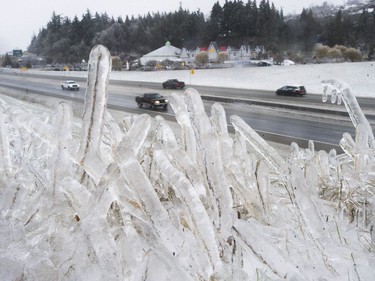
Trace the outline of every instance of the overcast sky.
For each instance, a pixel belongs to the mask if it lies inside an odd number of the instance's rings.
[[[53,11],[63,16],[72,19],[76,14],[80,20],[88,8],[93,15],[96,11],[100,14],[106,12],[110,16],[116,18],[120,16],[124,19],[126,15],[131,16],[135,16],[147,14],[147,12],[162,12],[177,11],[181,3],[183,8],[194,12],[198,9],[206,15],[209,14],[213,5],[218,0],[110,0],[106,1],[100,0],[0,0],[1,13],[0,20],[0,54],[19,48],[25,51],[30,43],[33,35],[37,35],[40,29],[46,26],[51,17]],[[269,0],[274,3],[275,7],[279,10],[283,8],[284,14],[293,13],[300,13],[304,7],[307,8],[313,5],[321,5],[325,0]],[[326,0],[329,4],[343,4],[347,0]],[[219,0],[219,4],[223,5],[226,0]],[[247,0],[242,0],[245,4]],[[261,0],[257,0],[258,5]]]

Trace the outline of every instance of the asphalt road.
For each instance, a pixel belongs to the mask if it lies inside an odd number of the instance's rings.
[[[322,104],[320,95],[309,95],[301,97],[276,96],[273,92],[226,88],[208,87],[194,87],[201,93],[208,115],[212,103],[220,97],[228,118],[232,115],[238,115],[266,139],[282,143],[289,144],[293,141],[297,142],[301,147],[306,147],[308,140],[313,140],[318,149],[336,148],[344,132],[348,132],[354,137],[355,130],[348,116],[343,116],[340,112],[345,112],[343,105]],[[174,113],[170,106],[167,110],[157,109],[153,110],[145,108],[139,109],[134,99],[137,95],[147,92],[157,92],[165,96],[169,95],[173,92],[182,90],[168,90],[162,89],[161,84],[136,82],[110,81],[108,107],[114,109],[136,114],[145,113],[152,115],[161,115],[168,120],[174,120]],[[72,91],[62,90],[60,86],[62,78],[53,77],[39,77],[5,74],[0,72],[0,86],[16,89],[22,91],[82,102],[85,94],[85,81],[76,80],[82,85],[80,91]],[[360,105],[367,111],[373,111],[375,99],[359,99]],[[313,111],[323,108],[338,110],[337,114],[333,113],[327,114]],[[283,104],[297,106],[299,108],[278,107]],[[229,103],[223,101],[231,100]]]

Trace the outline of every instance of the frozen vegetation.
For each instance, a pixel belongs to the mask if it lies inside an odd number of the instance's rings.
[[[356,128],[356,139],[345,133],[340,143],[344,153],[315,151],[313,141],[305,150],[292,143],[289,157],[284,158],[239,117],[231,116],[230,121],[236,130],[234,135],[228,133],[225,111],[220,104],[213,104],[209,117],[205,112],[199,93],[192,89],[170,95],[170,100],[179,128],[173,130],[161,116],[153,118],[146,114],[126,116],[118,123],[106,109],[110,54],[104,46],[97,46],[91,51],[84,111],[81,121],[73,117],[71,107],[62,101],[53,111],[43,107],[33,106],[5,96],[0,98],[0,276],[1,281],[20,280],[156,280],[216,280],[320,280],[375,280],[375,196],[375,148],[374,135],[348,86],[337,80],[324,81],[323,101],[341,104],[346,107]]]

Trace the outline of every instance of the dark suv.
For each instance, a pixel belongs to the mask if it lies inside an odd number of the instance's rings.
[[[170,79],[162,83],[163,88],[167,88],[176,89],[178,88],[183,89],[185,87],[185,83],[182,81],[180,81],[176,79]]]
[[[306,95],[306,90],[304,86],[284,86],[281,88],[277,89],[276,94],[279,95],[286,95],[301,96]]]

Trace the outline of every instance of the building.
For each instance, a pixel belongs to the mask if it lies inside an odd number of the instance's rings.
[[[252,48],[249,46],[242,45],[239,49],[228,46],[220,46],[215,42],[211,42],[207,48],[198,48],[194,51],[190,52],[190,59],[193,59],[197,53],[204,51],[208,53],[210,63],[211,62],[216,62],[218,59],[218,54],[222,52],[227,54],[228,59],[226,60],[235,62],[238,61],[249,61],[258,58],[259,55],[265,53],[265,50],[264,46],[256,46]]]
[[[167,41],[165,45],[166,46],[164,46],[149,53],[141,57],[140,60],[142,65],[146,65],[147,63],[151,61],[162,62],[167,60],[175,62],[176,61],[181,61],[180,55],[181,57],[182,50],[178,48],[171,45],[169,41]]]
[[[226,60],[232,64],[245,63],[258,58],[260,54],[265,53],[265,48],[262,46],[255,46],[253,49],[249,46],[242,45],[239,49],[228,46],[220,46],[215,42],[211,42],[208,47],[198,47],[193,50],[188,50],[185,48],[180,49],[171,45],[170,42],[166,42],[165,46],[155,50],[141,57],[140,61],[143,66],[145,66],[149,63],[153,62],[157,65],[159,64],[164,66],[163,64],[168,61],[172,63],[180,62],[181,64],[186,65],[190,64],[195,62],[195,56],[202,52],[207,52],[209,59],[209,63],[217,63],[219,53],[225,53],[227,58]]]

